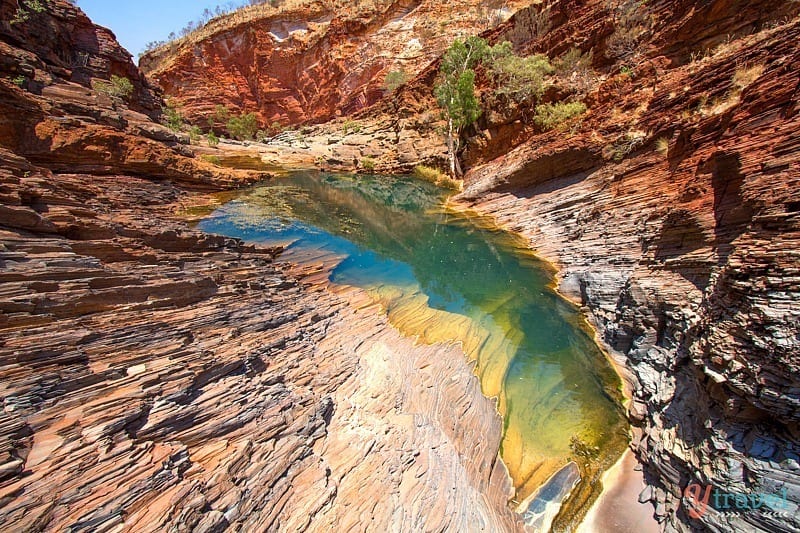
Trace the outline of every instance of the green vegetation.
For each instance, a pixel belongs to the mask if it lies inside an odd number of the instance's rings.
[[[371,171],[375,170],[376,162],[372,157],[366,156],[361,159],[361,167],[367,171]]]
[[[241,140],[253,140],[258,130],[258,119],[255,113],[248,113],[237,117],[233,116],[227,121],[227,128],[228,132],[233,138]]]
[[[201,155],[200,158],[201,159],[205,161],[218,166],[221,164],[221,160],[218,156],[212,155]]]
[[[10,24],[13,25],[28,21],[32,13],[43,13],[46,9],[45,0],[20,0],[16,11],[14,17],[10,20]]]
[[[387,90],[391,92],[403,85],[408,81],[408,76],[405,71],[399,70],[401,71],[392,71],[387,74],[384,83]]]
[[[11,79],[12,83],[13,83],[19,87],[22,88],[24,87],[26,81],[26,77],[22,75],[19,75]]]
[[[100,93],[107,95],[113,98],[119,98],[124,100],[128,100],[134,91],[134,87],[132,83],[128,78],[116,75],[112,75],[110,81],[96,80],[92,82],[93,89]]]
[[[346,135],[351,132],[354,133],[358,133],[361,131],[361,127],[358,123],[350,119],[346,119],[342,126],[343,135]]]
[[[191,125],[187,131],[189,138],[191,144],[198,144],[200,139],[202,135],[202,131],[197,125]]]
[[[175,104],[168,100],[162,110],[162,123],[170,129],[175,132],[181,131],[184,124],[184,120],[182,115]]]
[[[214,147],[218,146],[220,142],[219,137],[215,134],[213,130],[210,130],[207,134],[207,142],[210,147]]]
[[[491,54],[491,49],[483,38],[469,37],[465,40],[456,39],[443,55],[440,68],[439,78],[434,88],[434,93],[440,107],[444,110],[447,121],[447,143],[451,176],[457,177],[463,175],[457,157],[463,128],[474,123],[481,114],[478,100],[475,94],[475,67]]]
[[[538,54],[527,57],[521,57],[511,53],[510,44],[506,42],[493,48],[503,47],[498,50],[500,55],[495,54],[490,70],[499,87],[497,92],[508,96],[518,103],[541,98],[546,88],[545,80],[547,76],[554,73],[555,69],[550,63],[549,59],[546,55]]]
[[[585,105],[581,102],[559,102],[552,104],[543,104],[536,107],[534,120],[535,124],[544,130],[549,130],[557,127],[561,129],[565,127],[566,123],[571,119],[585,113],[587,109]]]

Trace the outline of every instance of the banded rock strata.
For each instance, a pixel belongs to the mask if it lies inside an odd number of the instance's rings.
[[[800,33],[797,6],[781,5],[794,13],[770,24],[763,19],[775,15],[768,4],[743,6],[736,2],[714,2],[688,9],[656,3],[651,11],[663,28],[645,46],[645,60],[632,79],[625,75],[608,78],[589,98],[591,109],[574,132],[558,134],[534,132],[515,148],[494,160],[475,158],[459,201],[522,233],[537,251],[560,266],[560,291],[584,305],[604,344],[627,371],[633,396],[629,415],[635,427],[634,451],[644,464],[649,486],[640,497],[654,503],[656,514],[666,531],[800,531],[796,511],[800,502],[797,365],[800,352],[800,217],[797,191],[800,184],[798,99],[800,60],[796,45]],[[683,491],[691,482],[729,493],[788,495],[787,509],[729,510],[712,505],[700,519],[689,518]],[[713,45],[721,27],[733,31],[733,40],[693,61],[688,56],[693,46]],[[736,87],[737,70],[753,67],[755,74],[743,87]],[[594,5],[573,12],[587,29]],[[553,45],[547,39],[528,43],[533,51]],[[586,38],[601,39],[605,32],[596,30]],[[657,150],[657,139],[666,141],[666,150]]]
[[[23,24],[8,24],[17,2],[3,0],[0,11],[0,249],[0,524],[16,530],[131,531],[191,530],[195,531],[300,529],[437,530],[520,530],[518,518],[506,508],[512,484],[497,457],[501,421],[491,400],[485,399],[461,352],[454,346],[419,346],[392,330],[359,292],[338,295],[326,289],[322,267],[297,270],[273,262],[276,251],[192,231],[174,212],[199,201],[188,189],[218,189],[266,177],[263,173],[227,171],[199,161],[181,139],[153,121],[161,98],[140,77],[108,30],[93,26],[79,10],[66,1],[52,0]],[[137,90],[128,102],[110,98],[92,89],[92,79],[107,80],[114,72],[132,76]],[[32,34],[55,30],[54,50]],[[70,65],[70,50],[88,53],[86,64]],[[24,75],[21,87],[8,78]]]

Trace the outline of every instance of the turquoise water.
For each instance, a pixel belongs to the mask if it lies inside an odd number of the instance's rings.
[[[530,253],[518,237],[489,227],[479,219],[445,210],[443,191],[427,183],[404,177],[331,175],[305,172],[278,179],[244,191],[199,224],[204,231],[238,237],[254,243],[287,245],[284,259],[301,262],[326,258],[332,265],[331,283],[360,287],[381,303],[395,328],[428,342],[461,342],[467,356],[476,361],[476,369],[485,395],[498,398],[498,408],[505,420],[501,454],[516,484],[518,502],[528,498],[547,479],[576,455],[576,443],[617,457],[624,446],[625,426],[619,404],[619,381],[592,340],[576,308],[562,299],[550,287],[553,271]]]

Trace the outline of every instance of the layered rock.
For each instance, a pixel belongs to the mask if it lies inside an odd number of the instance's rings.
[[[42,13],[27,9],[25,18],[14,20],[19,8],[15,0],[3,0],[0,4],[0,84],[3,96],[0,100],[0,145],[36,163],[60,172],[83,172],[95,174],[126,173],[174,180],[196,188],[219,188],[257,179],[259,175],[221,170],[193,156],[186,137],[174,133],[154,120],[160,118],[163,101],[130,60],[130,55],[118,44],[110,31],[94,25],[78,8],[66,1],[50,1]],[[115,95],[104,89],[113,75],[131,83],[131,93],[126,96]]]
[[[798,358],[800,351],[800,269],[797,189],[800,185],[798,97],[800,58],[796,45],[800,32],[797,5],[780,5],[791,13],[775,13],[770,3],[711,2],[700,5],[657,4],[648,11],[657,28],[642,46],[646,55],[632,74],[609,75],[589,97],[590,111],[572,131],[555,134],[534,129],[512,151],[494,160],[477,153],[459,201],[496,217],[500,223],[525,235],[534,249],[561,267],[560,291],[584,305],[603,342],[627,371],[633,397],[629,416],[636,427],[634,447],[651,485],[640,498],[654,502],[657,516],[667,530],[767,531],[800,529],[795,511],[800,503],[797,426]],[[693,505],[683,494],[692,482],[722,493],[786,497],[785,505],[744,509],[712,501],[699,519],[687,514]],[[575,11],[584,33],[554,26],[553,36],[577,35],[601,50],[611,33],[603,22],[604,4],[591,4]],[[569,44],[552,37],[517,45],[551,53]],[[709,50],[726,30],[731,32],[727,41]]]
[[[272,262],[276,250],[259,250],[238,241],[191,232],[170,214],[187,196],[172,186],[122,176],[53,175],[3,151],[3,189],[7,191],[0,242],[0,312],[3,419],[0,432],[0,516],[6,527],[23,530],[98,530],[115,527],[138,531],[243,529],[303,529],[328,532],[332,528],[465,530],[478,523],[491,530],[518,530],[517,519],[506,505],[512,486],[497,456],[502,422],[457,347],[416,345],[390,328],[365,295],[327,292],[318,269],[292,272]],[[8,201],[17,194],[20,206]]]
[[[274,263],[276,251],[190,230],[177,213],[215,200],[186,192],[186,188],[220,188],[265,176],[254,172],[233,172],[198,161],[182,140],[149,118],[146,97],[136,93],[128,102],[97,93],[86,80],[75,79],[56,51],[28,34],[53,26],[66,52],[108,31],[91,26],[71,3],[49,0],[45,11],[12,26],[5,21],[16,2],[2,2],[0,112],[0,396],[0,521],[6,529],[35,531],[292,530],[364,529],[369,530],[521,530],[519,519],[506,507],[512,484],[497,457],[502,424],[493,402],[483,397],[471,369],[456,346],[420,346],[391,329],[364,294],[329,292],[323,267],[300,269]],[[122,50],[108,39],[90,62],[98,79],[117,71],[135,81],[137,73],[107,58]],[[25,72],[23,88],[5,77]],[[159,97],[135,82],[157,103]]]
[[[457,35],[478,33],[506,19],[519,3],[491,3],[487,6],[473,0],[459,4],[458,9],[430,0],[386,0],[349,4],[327,1],[312,1],[275,8],[265,5],[250,7],[212,21],[200,31],[144,55],[139,63],[149,77],[157,82],[193,123],[206,127],[208,118],[214,115],[216,106],[226,107],[236,112],[256,112],[263,126],[278,122],[283,126],[326,121],[341,115],[349,115],[378,101],[387,93],[385,79],[389,72],[404,72],[412,78],[439,55]]]

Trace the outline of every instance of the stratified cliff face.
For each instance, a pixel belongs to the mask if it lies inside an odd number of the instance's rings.
[[[800,373],[800,51],[800,6],[794,3],[720,1],[712,2],[656,2],[644,8],[653,25],[648,39],[638,44],[644,55],[628,75],[608,66],[604,51],[613,31],[605,3],[556,2],[554,27],[544,39],[524,41],[526,14],[521,13],[496,35],[514,35],[519,49],[556,54],[572,44],[595,51],[595,66],[609,74],[587,98],[589,111],[572,131],[542,132],[522,122],[514,127],[531,131],[512,143],[514,149],[493,160],[499,148],[492,146],[504,126],[483,121],[481,135],[472,140],[471,167],[460,201],[494,216],[505,225],[526,235],[535,249],[561,266],[560,289],[583,305],[597,327],[600,339],[629,372],[633,396],[629,414],[635,426],[634,448],[652,485],[641,496],[654,502],[657,516],[668,530],[758,531],[799,530],[800,480]],[[698,518],[689,517],[684,491],[692,483],[715,488],[707,510]],[[758,502],[770,495],[787,498],[785,506],[751,505],[749,509],[738,508],[720,494],[747,494]]]
[[[277,9],[264,6],[249,8],[214,21],[198,33],[142,56],[140,64],[149,77],[158,83],[192,122],[204,126],[218,104],[240,112],[257,112],[262,126],[278,122],[283,126],[309,122],[322,122],[340,115],[349,115],[376,102],[387,93],[384,83],[387,73],[405,71],[411,78],[441,53],[458,34],[476,34],[506,17],[517,3],[493,3],[494,8],[472,0],[454,6],[431,0],[381,0],[351,4],[315,1],[296,3]]]
[[[184,144],[187,141],[153,120],[160,116],[162,102],[109,31],[95,25],[76,7],[65,1],[50,1],[43,13],[27,9],[25,18],[17,20],[18,4],[13,0],[1,0],[0,5],[0,89],[0,145],[36,163],[57,171],[99,174],[125,173],[172,179],[194,187],[215,188],[256,177],[243,174],[233,177],[196,158]],[[115,75],[131,82],[132,92],[127,98],[113,96],[97,88]]]
[[[106,62],[108,50],[121,50],[105,30],[95,27],[68,1],[48,0],[46,10],[12,26],[5,18],[16,2],[3,1],[0,33],[0,366],[0,522],[4,529],[18,531],[313,530],[470,530],[476,523],[492,531],[521,531],[521,523],[506,505],[512,486],[497,456],[502,422],[458,349],[452,346],[418,346],[391,329],[362,293],[338,295],[325,289],[327,273],[316,267],[301,272],[272,262],[276,251],[190,230],[174,213],[186,206],[211,201],[186,188],[218,188],[257,179],[257,173],[225,172],[200,163],[175,136],[133,108],[158,103],[131,64]],[[72,73],[59,53],[72,58],[70,49],[51,48],[31,35],[46,27],[78,41],[52,41],[54,46],[74,46],[104,35],[107,41],[88,58],[90,76],[104,78],[116,70],[133,80],[138,93],[127,102],[100,94]]]

